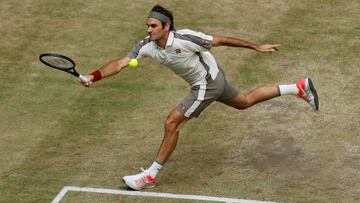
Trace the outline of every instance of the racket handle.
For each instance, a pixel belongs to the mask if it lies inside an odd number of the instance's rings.
[[[80,74],[78,77],[82,82],[89,82],[89,79],[86,77]]]

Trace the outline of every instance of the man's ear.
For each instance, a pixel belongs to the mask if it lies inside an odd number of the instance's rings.
[[[170,29],[170,23],[166,23],[165,26],[165,30],[169,31]]]

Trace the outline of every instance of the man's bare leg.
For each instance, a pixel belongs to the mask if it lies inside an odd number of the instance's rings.
[[[287,85],[271,86],[263,86],[259,87],[252,91],[246,94],[238,94],[235,98],[230,101],[224,103],[235,108],[240,109],[245,109],[250,107],[258,103],[283,95],[296,95],[306,101],[316,112],[319,108],[319,104],[317,92],[310,78],[306,78],[297,81],[296,83]]]
[[[165,131],[164,137],[159,149],[159,151],[156,158],[156,162],[163,165],[169,158],[176,147],[179,135],[179,131],[182,126],[190,119],[184,116],[184,115],[175,109],[171,111],[171,112],[165,121],[164,127]]]
[[[280,94],[277,86],[273,86],[269,87],[265,86],[261,86],[253,90],[246,94],[239,93],[235,98],[230,101],[226,102],[224,102],[225,104],[233,107],[239,109],[245,109],[250,107],[256,104],[276,97],[280,96]]]
[[[155,181],[155,177],[159,171],[169,158],[176,147],[178,141],[179,133],[180,128],[190,119],[186,117],[181,113],[175,109],[170,112],[168,117],[166,118],[164,126],[165,130],[164,137],[159,149],[156,159],[150,167],[149,169],[143,171],[143,172],[136,175],[124,176],[123,179],[126,185],[127,185],[133,189],[138,190],[155,187],[156,183]]]

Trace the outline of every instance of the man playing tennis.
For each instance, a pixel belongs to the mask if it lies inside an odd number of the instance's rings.
[[[270,45],[272,44],[259,45],[247,42],[239,39],[220,36],[212,36],[186,29],[175,31],[174,26],[172,13],[158,4],[152,8],[146,21],[148,36],[133,47],[126,57],[111,62],[87,76],[89,82],[82,82],[83,85],[88,86],[94,82],[106,77],[114,75],[120,72],[127,66],[130,59],[133,58],[141,59],[145,57],[149,57],[166,66],[190,84],[191,88],[190,93],[171,111],[166,119],[164,124],[165,132],[164,137],[155,160],[151,166],[147,169],[138,174],[122,177],[125,184],[133,189],[138,190],[155,187],[155,178],[159,171],[170,157],[177,144],[180,128],[193,117],[198,117],[203,110],[214,101],[218,101],[235,108],[240,109],[246,109],[257,103],[280,96],[287,95],[296,95],[309,103],[314,110],[318,110],[318,96],[310,78],[303,79],[294,84],[273,86],[261,86],[246,94],[241,93],[226,80],[223,71],[217,63],[215,59],[209,51],[212,47],[221,46],[242,47],[252,49],[262,53],[278,51],[279,45]]]

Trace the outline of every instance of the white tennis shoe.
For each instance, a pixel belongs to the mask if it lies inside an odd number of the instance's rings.
[[[125,176],[123,178],[124,183],[129,187],[135,190],[140,190],[144,189],[153,188],[156,186],[155,178],[154,178],[150,175],[149,174],[148,170],[144,170],[142,167],[142,172],[138,174],[135,175]]]
[[[306,79],[299,80],[296,84],[296,85],[299,90],[298,96],[305,100],[308,104],[309,103],[312,108],[316,111],[319,109],[319,104],[317,92],[310,78],[304,78]]]

